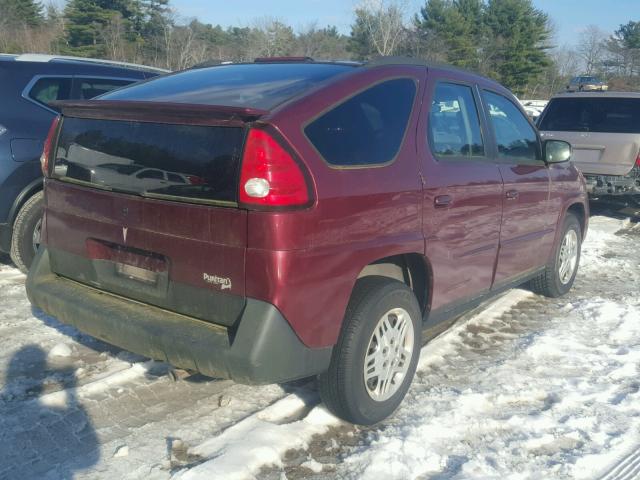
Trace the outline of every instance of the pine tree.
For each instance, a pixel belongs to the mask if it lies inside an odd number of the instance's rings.
[[[479,46],[482,21],[482,2],[474,0],[460,0],[456,1],[438,0],[429,0],[416,17],[415,22],[416,28],[420,35],[428,42],[432,42],[434,37],[444,45],[447,62],[457,66],[469,68],[477,68],[479,64],[478,50]]]
[[[485,21],[491,38],[492,60],[492,72],[494,77],[503,84],[517,93],[523,92],[526,86],[538,79],[550,62],[548,54],[550,34],[547,15],[533,6],[531,0],[489,0],[486,8]]]
[[[347,45],[347,51],[351,53],[356,60],[365,60],[372,56],[375,52],[375,50],[370,39],[370,33],[367,24],[366,16],[369,13],[363,9],[359,8],[355,10],[356,19],[351,28],[351,33]]]
[[[135,20],[141,15],[142,7],[140,0],[70,0],[65,9],[66,27],[66,37],[69,53],[85,56],[105,56],[104,36],[106,31],[115,24],[123,29],[123,42],[134,42],[138,35],[134,28]]]
[[[25,25],[33,27],[41,25],[44,19],[43,12],[43,7],[40,2],[32,0],[0,0],[0,24],[11,27],[15,27]]]

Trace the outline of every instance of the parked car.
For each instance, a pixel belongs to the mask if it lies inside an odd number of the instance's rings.
[[[453,69],[393,58],[362,65],[284,61],[226,65],[185,71],[119,90],[92,101],[66,103],[52,125],[43,156],[46,204],[42,245],[26,282],[31,303],[53,316],[107,342],[188,369],[249,384],[283,382],[318,374],[321,395],[329,409],[348,421],[370,425],[390,415],[405,396],[414,375],[423,338],[430,339],[460,313],[509,288],[529,282],[538,292],[555,297],[568,292],[575,278],[589,215],[584,180],[569,161],[570,145],[561,141],[543,141],[511,93],[490,79]],[[82,168],[93,162],[76,147],[127,159],[132,164],[197,176],[205,182],[151,192],[134,176],[115,190],[72,173],[71,165]],[[69,166],[66,175],[55,174],[61,155]]]
[[[541,113],[548,102],[547,100],[522,100],[518,99],[523,108],[526,114],[527,114],[534,124],[536,124],[538,120]]]
[[[640,93],[627,92],[556,94],[540,117],[539,126],[543,138],[565,140],[573,145],[573,162],[586,178],[589,193],[595,197],[611,195],[632,195],[640,193]]]
[[[0,103],[3,107],[0,111],[0,252],[10,253],[15,264],[25,273],[29,267],[40,239],[40,220],[42,216],[42,177],[39,160],[48,128],[58,112],[52,105],[55,101],[69,99],[88,99],[131,83],[156,76],[164,71],[150,67],[93,59],[31,54],[17,55],[0,55]]]
[[[578,76],[571,79],[570,83],[566,87],[567,92],[583,91],[604,91],[608,90],[608,85],[597,78],[597,77],[589,75],[584,75],[582,76]]]

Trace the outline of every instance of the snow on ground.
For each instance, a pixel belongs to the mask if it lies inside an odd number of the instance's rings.
[[[323,409],[312,381],[280,386],[246,387],[227,381],[194,376],[175,382],[166,374],[169,366],[130,354],[87,337],[30,308],[24,292],[24,276],[0,262],[0,436],[0,478],[165,478],[196,479],[291,478],[435,479],[490,478],[538,479],[573,478],[616,480],[638,478],[640,471],[640,265],[638,225],[608,217],[594,217],[591,225],[574,291],[561,299],[546,299],[522,290],[513,290],[488,307],[465,316],[453,328],[428,344],[422,351],[418,374],[404,403],[392,418],[372,428],[356,428],[339,421]]]

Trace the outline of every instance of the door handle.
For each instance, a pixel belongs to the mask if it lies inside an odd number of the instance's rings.
[[[519,196],[519,192],[516,190],[508,190],[505,195],[508,200],[514,200],[518,198]]]
[[[436,208],[441,208],[446,207],[450,205],[452,198],[448,195],[439,195],[434,198],[434,204]]]

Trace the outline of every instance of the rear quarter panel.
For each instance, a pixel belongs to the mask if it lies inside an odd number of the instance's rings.
[[[416,156],[415,129],[426,76],[426,67],[390,67],[365,69],[279,110],[265,120],[275,126],[292,145],[311,172],[317,200],[312,208],[292,213],[249,212],[248,221],[248,239],[246,289],[247,296],[271,302],[279,308],[304,343],[312,348],[336,344],[347,304],[358,275],[367,264],[384,257],[404,253],[418,252],[424,254],[421,211],[421,183]],[[302,127],[309,120],[351,94],[383,80],[398,77],[414,78],[417,86],[414,104],[403,143],[394,161],[389,165],[358,168],[339,168],[327,165],[304,135]]]

